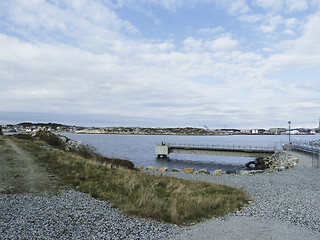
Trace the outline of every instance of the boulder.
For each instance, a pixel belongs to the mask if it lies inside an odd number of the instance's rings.
[[[168,171],[168,167],[162,167],[158,169],[160,171],[165,172],[163,171]]]
[[[247,175],[251,173],[250,171],[245,170],[241,170],[240,173],[240,175]]]
[[[173,167],[172,172],[181,172],[181,170],[176,168],[174,168]]]
[[[212,173],[215,175],[219,175],[223,174],[223,171],[219,169],[216,170]]]
[[[144,166],[140,166],[136,168],[139,170],[144,170],[146,168]]]
[[[227,169],[226,174],[237,174],[237,171],[232,170],[228,170]]]
[[[83,146],[82,142],[80,141],[75,141],[70,139],[70,140],[66,142],[65,147],[66,150],[71,151],[69,150],[79,151]]]
[[[208,174],[208,170],[206,169],[201,169],[197,172],[200,173],[204,173]]]
[[[194,173],[194,169],[192,168],[184,168],[184,172],[187,173]]]
[[[159,170],[155,167],[151,166],[149,166],[147,170],[155,171]]]

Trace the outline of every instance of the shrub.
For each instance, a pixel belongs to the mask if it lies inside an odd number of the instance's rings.
[[[41,130],[37,132],[35,136],[36,137],[43,141],[44,141],[53,147],[57,147],[61,149],[64,149],[64,144],[60,139],[58,136],[51,132],[47,131],[46,131]]]
[[[32,135],[30,134],[25,133],[21,134],[15,134],[14,136],[19,139],[28,140],[32,140]]]

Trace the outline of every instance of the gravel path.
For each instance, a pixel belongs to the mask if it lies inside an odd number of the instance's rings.
[[[232,186],[240,187],[244,187],[252,198],[253,202],[251,205],[235,213],[219,219],[213,219],[191,227],[179,232],[179,234],[172,239],[316,239],[320,239],[320,169],[299,166],[280,172],[274,172],[250,175],[206,175],[202,174],[164,173],[168,175],[188,179],[192,179],[215,182]]]
[[[153,221],[129,217],[119,213],[117,209],[112,208],[107,202],[93,199],[89,195],[73,191],[63,191],[56,195],[45,193],[40,195],[30,194],[0,194],[0,200],[1,204],[0,211],[0,239],[166,239],[170,237],[170,233],[177,227],[169,224],[163,224]]]
[[[55,182],[55,177],[47,173],[46,170],[39,166],[29,154],[21,149],[12,139],[1,136],[0,137],[0,193],[22,193],[29,192],[35,193],[54,188]]]
[[[252,197],[253,203],[242,210],[222,218],[212,219],[190,227],[178,227],[174,225],[158,223],[158,222],[130,217],[120,214],[118,210],[114,209],[106,202],[93,199],[89,195],[70,190],[57,193],[44,192],[11,194],[0,194],[0,239],[169,239],[302,239],[320,239],[320,169],[299,166],[285,171],[250,175],[222,175],[190,174],[166,172],[162,174],[188,179],[211,181],[238,187],[244,187]],[[13,164],[11,159],[0,157],[2,166]],[[5,184],[15,184],[20,183],[9,179]],[[22,153],[19,149],[15,149],[19,157]],[[34,190],[36,186],[32,185],[30,190]],[[2,176],[4,181],[9,176]],[[23,180],[30,181],[28,177]],[[308,161],[307,157],[304,161]]]

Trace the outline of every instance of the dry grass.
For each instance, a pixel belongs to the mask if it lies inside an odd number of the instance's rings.
[[[19,140],[21,144],[33,154],[38,160],[43,165],[51,172],[60,176],[64,183],[78,190],[89,194],[93,197],[103,200],[107,200],[115,207],[119,208],[123,213],[135,216],[154,219],[159,221],[177,224],[188,224],[198,222],[204,219],[221,216],[239,209],[248,202],[249,198],[244,190],[227,186],[204,182],[183,180],[170,177],[152,175],[135,170],[126,169],[118,166],[116,167],[108,162],[100,162],[95,159],[88,159],[78,154],[60,151],[46,151],[39,146],[41,143],[33,141],[23,140]]]

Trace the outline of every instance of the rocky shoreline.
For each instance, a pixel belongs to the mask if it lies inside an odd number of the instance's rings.
[[[177,168],[170,169],[167,167],[163,167],[159,168],[152,166],[144,167],[146,166],[140,166],[136,169],[142,170],[164,172],[168,171],[175,172],[180,172],[196,174],[208,174],[212,175],[231,174],[237,174],[244,175],[251,174],[268,172],[275,171],[281,171],[292,168],[298,165],[299,159],[286,151],[279,150],[274,154],[268,157],[259,159],[259,164],[256,162],[256,166],[246,170],[242,170],[238,172],[236,171],[223,171],[219,169],[212,171],[205,169],[201,169],[196,171],[192,168],[177,169]]]

